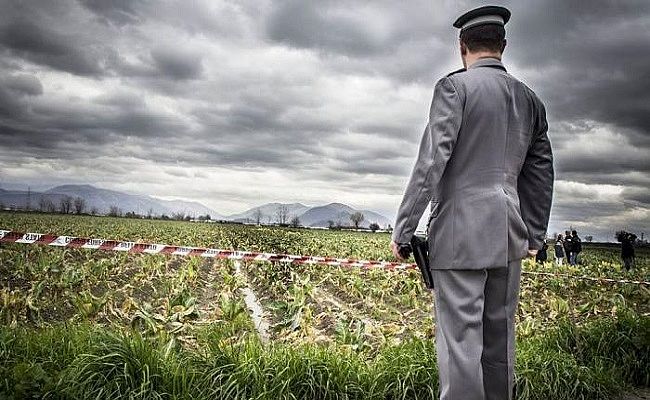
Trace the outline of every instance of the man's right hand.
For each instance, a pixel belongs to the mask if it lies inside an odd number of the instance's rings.
[[[528,249],[528,257],[531,258],[535,258],[538,252],[538,250],[536,249]]]
[[[395,258],[399,260],[400,261],[404,261],[404,259],[400,253],[399,252],[399,246],[395,241],[391,241],[390,246],[390,247]]]

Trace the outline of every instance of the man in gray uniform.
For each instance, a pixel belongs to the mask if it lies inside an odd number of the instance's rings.
[[[533,255],[543,246],[551,205],[554,174],[544,106],[533,91],[509,74],[501,62],[501,56],[506,44],[504,27],[511,13],[503,7],[487,6],[467,12],[453,24],[460,29],[460,47],[464,68],[439,80],[435,87],[428,124],[421,141],[418,156],[397,215],[391,246],[396,257],[400,258],[399,245],[409,242],[427,205],[431,202],[431,216],[428,228],[429,255],[435,286],[436,343],[442,400],[511,399],[513,395],[515,322],[522,258]]]

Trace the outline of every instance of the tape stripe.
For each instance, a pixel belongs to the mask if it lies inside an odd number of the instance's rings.
[[[417,265],[413,263],[405,263],[371,260],[360,260],[345,258],[267,253],[180,246],[100,239],[96,238],[85,238],[34,233],[24,233],[7,230],[0,230],[0,242],[10,243],[35,244],[96,250],[127,252],[132,253],[176,255],[183,256],[197,256],[211,258],[252,261],[279,262],[293,264],[302,264],[352,267],[364,269],[404,270],[417,269]],[[620,280],[605,278],[546,272],[523,271],[521,274],[575,279],[611,283],[626,283],[650,286],[650,282],[646,281]]]
[[[85,249],[135,253],[175,255],[182,256],[197,256],[224,259],[250,261],[256,261],[279,262],[293,264],[315,264],[350,267],[396,269],[414,269],[418,267],[414,264],[379,261],[357,260],[345,258],[340,258],[296,255],[227,250],[221,249],[180,246],[160,244],[140,243],[129,241],[120,241],[95,238],[86,238],[67,236],[58,236],[33,233],[24,233],[6,230],[0,230],[0,242],[7,242],[27,244],[40,244],[60,247],[81,248]]]

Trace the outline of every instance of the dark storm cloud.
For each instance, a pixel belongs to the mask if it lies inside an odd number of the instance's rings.
[[[601,173],[597,168],[593,171],[583,172],[573,172],[567,173],[563,172],[558,174],[563,180],[574,182],[586,182],[590,184],[601,185],[619,185],[623,187],[638,188],[638,189],[648,191],[647,187],[650,187],[650,175],[646,173],[637,171],[627,171],[619,173]]]
[[[135,0],[114,0],[110,1],[100,0],[79,0],[83,5],[97,15],[102,22],[116,24],[118,25],[133,24],[141,21],[139,6],[142,6],[147,1]]]
[[[183,51],[181,49],[159,48],[152,51],[152,57],[156,66],[163,75],[173,79],[181,80],[198,78],[201,74],[202,70],[201,58],[199,54]]]
[[[33,62],[76,74],[83,75],[94,75],[100,73],[102,69],[99,60],[93,57],[92,50],[77,45],[72,37],[60,34],[43,26],[40,26],[29,20],[19,20],[10,23],[0,28],[0,43],[5,49],[18,56]]]
[[[80,159],[99,154],[119,155],[125,151],[120,146],[127,146],[135,138],[157,139],[163,144],[165,139],[176,132],[186,130],[185,124],[172,114],[154,110],[148,105],[144,96],[128,92],[107,93],[90,100],[76,100],[60,101],[33,97],[43,92],[39,82],[35,77],[18,75],[0,79],[0,117],[0,136],[4,145],[14,151],[45,158]]]
[[[455,46],[447,46],[450,40],[455,40],[455,34],[449,27],[449,21],[443,16],[455,7],[446,2],[442,4],[420,0],[408,2],[408,7],[389,1],[325,1],[314,3],[292,0],[278,2],[266,19],[265,24],[267,38],[291,47],[318,52],[326,63],[341,73],[356,73],[387,76],[400,81],[430,81],[441,74],[449,60],[457,61],[457,57],[453,52]]]
[[[317,194],[361,192],[376,193],[382,205],[391,203],[408,176],[427,115],[435,81],[458,66],[457,33],[450,24],[460,13],[484,1],[336,1],[267,0],[262,2],[220,1],[115,1],[81,0],[34,1],[0,0],[0,168],[34,168],[27,159],[51,163],[56,171],[64,163],[71,172],[86,168],[96,159],[129,158],[128,167],[111,165],[106,174],[128,174],[140,163],[154,182],[158,169],[181,180],[203,173],[202,179],[218,181],[229,177],[210,175],[210,167],[261,174],[279,173],[291,182],[318,182]],[[505,1],[512,13],[504,62],[510,71],[536,91],[547,107],[559,183],[553,215],[556,221],[586,222],[604,235],[608,224],[630,223],[647,212],[650,181],[650,43],[650,2],[643,1],[620,2],[597,0],[585,7],[582,2],[557,0],[539,1]],[[120,180],[113,176],[97,178],[113,183]],[[257,196],[237,194],[247,201]],[[193,173],[176,169],[181,164]]]
[[[597,202],[586,203],[580,202],[581,203],[568,202],[556,205],[553,210],[554,216],[558,217],[563,221],[583,221],[589,219],[595,219],[602,218],[621,212],[624,208],[624,204],[613,202],[607,202],[599,201]]]
[[[629,171],[637,171],[645,173],[650,173],[650,157],[646,154],[641,154],[630,156],[621,157],[616,160],[611,160],[603,158],[603,154],[580,154],[570,150],[562,153],[566,157],[556,157],[555,167],[560,170],[564,174],[587,171],[604,175]]]
[[[511,43],[508,50],[519,65],[536,72],[530,80],[547,101],[548,107],[556,117],[569,120],[589,119],[631,128],[646,135],[650,134],[650,56],[650,42],[647,38],[650,31],[650,3],[646,1],[633,1],[617,2],[600,0],[592,2],[586,8],[582,2],[553,0],[546,2],[536,2],[533,7],[519,3],[513,3],[514,22],[509,32]],[[527,42],[535,46],[521,46]]]
[[[39,79],[33,75],[25,74],[13,74],[9,75],[0,75],[0,116],[8,118],[18,118],[26,113],[26,98],[33,96],[40,96],[43,92],[43,87]]]
[[[349,10],[349,5],[328,1],[321,2],[317,7],[310,3],[299,0],[280,1],[270,16],[267,27],[267,31],[270,38],[299,48],[312,48],[360,56],[364,56],[381,51],[389,51],[392,46],[388,32],[382,32],[378,27],[373,25],[372,13],[367,12],[363,15],[356,15]]]
[[[30,96],[41,95],[43,92],[43,87],[39,79],[33,75],[23,74],[8,76],[0,79],[0,85],[19,96],[24,95],[32,95]]]
[[[629,188],[625,188],[624,191],[625,198],[628,200],[640,203],[645,206],[650,206],[650,192],[647,188],[639,187],[631,187]]]

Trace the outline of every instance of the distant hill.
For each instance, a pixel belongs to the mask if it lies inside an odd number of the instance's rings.
[[[256,215],[259,209],[261,213],[261,222],[277,222],[277,214],[280,207],[285,206],[290,220],[294,216],[298,217],[301,225],[311,227],[328,227],[330,220],[336,225],[348,226],[352,224],[350,218],[353,213],[359,211],[365,216],[360,226],[364,227],[368,227],[371,223],[375,222],[384,228],[391,223],[387,218],[377,213],[366,210],[357,210],[347,205],[339,203],[333,203],[321,206],[309,207],[299,203],[284,204],[282,203],[268,203],[248,210],[243,213],[228,216],[227,219],[239,222],[256,222]]]
[[[276,203],[268,203],[250,209],[242,213],[235,214],[225,217],[229,220],[237,222],[242,222],[257,223],[258,212],[260,217],[260,222],[264,223],[271,222],[275,222],[277,219],[278,212],[282,206],[285,206],[287,210],[287,215],[289,220],[293,217],[302,215],[309,207],[299,203],[284,204],[275,202]]]
[[[8,190],[0,189],[0,203],[4,207],[24,209],[28,208],[26,203],[30,203],[29,209],[39,209],[39,203],[45,200],[49,202],[53,205],[58,205],[61,197],[61,195],[45,194],[37,192],[32,192],[16,190]]]
[[[358,210],[344,204],[338,203],[333,203],[322,206],[312,207],[299,217],[302,225],[314,227],[328,227],[331,220],[335,224],[346,226],[351,224],[350,216],[354,213],[358,211],[364,215],[364,219],[359,226],[367,227],[374,222],[384,228],[391,223],[386,217],[374,212],[366,210]]]
[[[278,222],[278,212],[282,207],[286,207],[287,223],[294,217],[298,217],[302,226],[313,227],[328,227],[331,220],[335,225],[346,226],[352,225],[350,218],[352,214],[358,211],[365,216],[360,226],[367,227],[374,222],[383,228],[392,223],[385,217],[372,211],[355,209],[345,204],[335,203],[312,207],[299,203],[269,203],[258,206],[241,213],[225,216],[197,202],[177,200],[165,200],[146,195],[135,195],[107,189],[98,188],[91,185],[61,185],[42,192],[12,191],[0,189],[0,203],[5,207],[26,209],[29,200],[31,210],[56,211],[47,207],[48,203],[58,211],[61,200],[67,196],[74,198],[80,197],[85,200],[85,213],[95,210],[99,214],[107,214],[112,206],[118,207],[122,213],[134,212],[140,215],[147,215],[151,212],[152,216],[169,215],[180,213],[194,217],[209,214],[213,220],[225,220],[248,223],[256,223],[258,215],[261,223],[273,223]]]
[[[62,185],[50,189],[44,192],[31,192],[28,196],[28,191],[8,191],[0,189],[0,202],[6,206],[27,209],[27,202],[29,197],[31,209],[39,210],[49,202],[58,209],[61,199],[67,196],[74,198],[79,197],[85,199],[85,212],[95,209],[98,214],[105,214],[109,212],[111,206],[117,206],[123,213],[134,212],[141,215],[146,215],[150,212],[155,215],[182,213],[192,216],[210,214],[212,219],[222,219],[223,215],[197,202],[191,202],[179,200],[164,200],[145,195],[134,195],[116,191],[98,188],[90,185]]]

